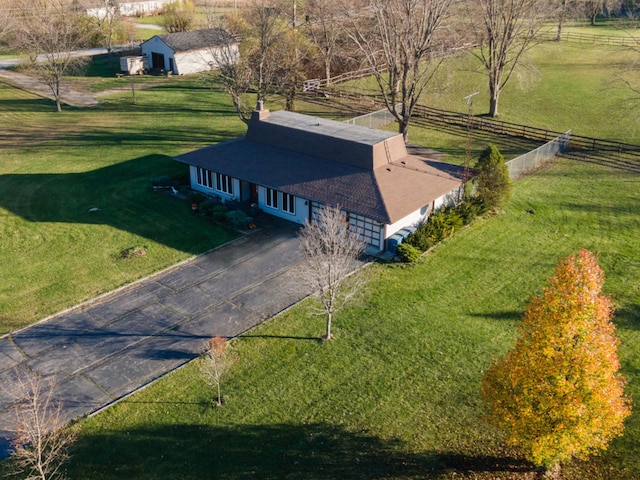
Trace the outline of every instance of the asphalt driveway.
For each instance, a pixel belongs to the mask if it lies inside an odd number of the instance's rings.
[[[297,226],[286,222],[275,222],[268,227],[166,271],[55,316],[43,322],[0,338],[0,427],[0,458],[5,456],[13,418],[11,392],[14,388],[16,372],[33,372],[56,381],[56,398],[62,399],[64,420],[70,420],[95,411],[118,400],[198,356],[208,338],[215,335],[234,337],[250,329],[310,294],[296,278],[295,266],[302,258],[296,235]]]

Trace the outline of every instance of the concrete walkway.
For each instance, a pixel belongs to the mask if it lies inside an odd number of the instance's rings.
[[[63,419],[68,420],[93,412],[122,398],[198,356],[207,339],[217,334],[232,337],[239,335],[302,299],[310,293],[296,277],[295,266],[302,258],[297,239],[297,225],[275,220],[262,230],[166,271],[0,339],[0,425],[0,457],[5,457],[13,421],[12,399],[8,393],[15,389],[16,372],[34,372],[46,378],[55,378],[55,397],[63,401]]]

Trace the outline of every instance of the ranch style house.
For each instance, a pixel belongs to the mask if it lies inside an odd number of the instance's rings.
[[[384,251],[388,246],[388,240],[399,231],[419,225],[426,220],[431,211],[457,202],[463,188],[463,168],[417,155],[409,154],[402,135],[286,111],[269,112],[260,101],[253,113],[245,136],[177,156],[175,160],[189,165],[191,188],[204,194],[218,197],[225,201],[246,202],[269,214],[301,224],[313,220],[324,205],[341,206],[350,225],[366,242],[372,251]]]

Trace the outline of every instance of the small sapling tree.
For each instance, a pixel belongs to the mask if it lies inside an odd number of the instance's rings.
[[[561,463],[574,458],[583,458],[607,447],[613,438],[622,434],[625,418],[631,414],[630,400],[624,395],[625,379],[619,372],[620,368],[617,352],[618,343],[612,318],[613,306],[610,298],[602,293],[604,274],[592,252],[582,249],[579,254],[560,261],[541,296],[533,298],[525,310],[520,336],[513,350],[492,364],[482,380],[482,394],[487,407],[488,419],[506,432],[508,443],[521,448],[527,459],[537,465],[545,467],[548,473],[558,473]]]
[[[218,335],[207,341],[203,354],[201,366],[201,371],[206,383],[216,388],[217,394],[217,398],[216,402],[217,406],[222,406],[221,384],[222,380],[229,372],[237,358],[233,353],[229,351],[227,339]]]
[[[478,175],[475,180],[475,196],[488,210],[497,210],[504,209],[508,204],[510,200],[512,191],[512,182],[510,178],[508,168],[501,153],[495,146],[490,144],[483,152],[474,167],[478,171]]]
[[[304,282],[317,294],[322,305],[322,311],[326,318],[326,339],[330,341],[333,315],[352,298],[364,281],[362,275],[345,285],[345,279],[355,268],[357,259],[363,251],[365,245],[356,232],[351,231],[344,214],[339,206],[335,207],[326,206],[318,211],[317,218],[311,222],[307,221],[304,228],[299,235],[300,245],[305,259],[300,274]]]
[[[15,473],[29,480],[48,480],[64,478],[60,468],[69,457],[69,448],[75,439],[75,434],[65,427],[61,414],[62,404],[53,398],[53,383],[47,385],[38,375],[16,373],[17,377],[16,387],[10,392],[14,399],[14,436],[11,441],[12,452],[11,459],[11,466],[15,468]]]

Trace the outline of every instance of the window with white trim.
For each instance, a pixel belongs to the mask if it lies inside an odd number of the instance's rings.
[[[282,192],[282,211],[285,212],[292,214],[295,214],[295,198],[293,195],[286,193]]]
[[[266,200],[265,202],[267,206],[271,208],[278,209],[278,191],[270,188],[266,188]]]
[[[216,173],[216,189],[221,192],[231,195],[233,194],[233,185],[232,178],[226,175],[220,173]]]
[[[197,178],[196,180],[197,184],[207,188],[213,189],[212,175],[211,171],[197,166]]]

